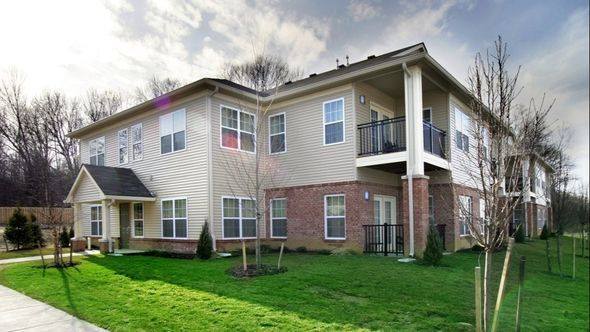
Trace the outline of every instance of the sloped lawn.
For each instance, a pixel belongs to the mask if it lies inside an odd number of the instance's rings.
[[[247,280],[235,280],[226,274],[226,269],[240,262],[239,258],[200,261],[136,256],[78,258],[83,262],[74,269],[63,270],[49,269],[44,272],[38,268],[39,263],[16,264],[0,268],[0,283],[65,310],[102,327],[112,330],[245,330],[267,328],[278,330],[341,329],[420,330],[473,330],[473,268],[479,258],[477,253],[467,252],[444,257],[445,267],[436,268],[398,262],[392,258],[364,256],[330,256],[306,254],[286,254],[283,264],[289,268],[288,273]],[[577,258],[576,280],[571,280],[571,240],[565,241],[564,264],[569,278],[561,279],[557,274],[547,274],[542,240],[517,245],[514,257],[524,255],[528,258],[523,308],[523,330],[587,330],[589,310],[588,259]],[[501,318],[501,330],[513,330],[516,293],[517,263],[515,258]],[[499,275],[504,252],[495,256],[496,270]],[[266,255],[265,262],[276,262],[276,255]]]
[[[12,250],[8,251],[0,250],[0,260],[5,259],[20,258],[34,256],[39,256],[40,254],[39,249],[22,249],[20,250]],[[40,250],[43,255],[52,255],[55,250],[51,247],[45,247]],[[64,259],[66,254],[69,254],[69,248],[63,248]]]

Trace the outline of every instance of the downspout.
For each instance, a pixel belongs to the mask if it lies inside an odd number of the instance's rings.
[[[212,134],[211,132],[212,128],[211,124],[212,118],[211,101],[211,97],[219,91],[219,87],[215,87],[213,91],[207,95],[206,100],[207,123],[206,127],[207,133],[207,151],[208,159],[207,157],[208,188],[208,216],[210,229],[213,245],[213,251],[217,252],[216,239],[214,228],[213,216],[214,216],[213,209],[214,211],[213,202],[213,176],[212,171],[213,167],[212,142]]]
[[[408,190],[408,201],[409,233],[409,237],[410,247],[409,254],[412,258],[415,254],[414,241],[414,231],[413,190],[413,164],[410,160],[410,154],[408,150],[407,172]],[[409,111],[406,107],[406,120],[409,125],[409,129],[406,134],[407,139],[406,140],[409,144],[409,136],[415,128],[413,128],[413,121],[409,121],[409,120],[407,115]],[[402,67],[406,77],[411,78],[411,74],[407,68],[406,62],[402,62]],[[406,106],[411,96],[405,95],[406,101]],[[406,79],[403,86],[406,88]]]

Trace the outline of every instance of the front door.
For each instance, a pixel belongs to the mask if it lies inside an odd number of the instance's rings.
[[[128,203],[120,203],[119,206],[119,212],[120,234],[119,247],[123,249],[124,248],[129,248],[129,242],[131,229],[129,216],[130,204]]]
[[[374,195],[374,214],[375,224],[379,225],[388,224],[388,225],[397,224],[397,218],[396,197],[391,196],[379,195]],[[389,227],[388,230],[388,235],[386,240],[384,231],[380,232],[379,237],[381,237],[379,243],[387,243],[388,245],[387,252],[393,252],[395,243],[396,235],[396,229]],[[382,250],[384,248],[378,248]]]

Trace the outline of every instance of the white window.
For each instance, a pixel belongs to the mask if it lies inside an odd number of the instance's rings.
[[[128,131],[126,128],[119,131],[118,132],[118,146],[119,164],[126,164],[128,161]]]
[[[276,238],[287,238],[287,218],[286,214],[287,204],[287,199],[283,198],[271,200],[271,237]]]
[[[432,108],[426,108],[422,110],[423,117],[423,121],[425,122],[432,123]]]
[[[269,117],[269,149],[270,153],[277,153],[286,152],[286,122],[285,113],[281,113]]]
[[[469,225],[472,219],[472,198],[469,196],[464,196],[460,195],[459,197],[461,206],[459,210],[460,216],[460,235],[469,235],[470,233],[469,229]]]
[[[102,206],[100,205],[93,205],[90,207],[91,211],[90,216],[91,232],[91,236],[101,236],[102,234]]]
[[[256,238],[256,214],[255,201],[250,199],[245,198],[223,197],[222,200],[223,239],[251,238]]]
[[[469,152],[469,140],[470,122],[470,118],[458,108],[455,106],[455,139],[456,147],[466,152]]]
[[[176,199],[170,199],[162,200],[161,212],[162,220],[162,237],[167,238],[187,238],[187,202],[186,198],[178,198]]]
[[[481,198],[479,200],[479,224],[481,231],[479,231],[483,234],[485,230],[485,226],[488,222],[489,218],[487,213],[486,212],[486,203],[485,199]]]
[[[160,116],[160,132],[161,154],[164,154],[185,149],[186,129],[186,113],[184,109],[176,111],[162,116]]]
[[[325,234],[325,239],[337,239],[342,240],[346,238],[345,223],[346,225],[345,206],[345,196],[342,194],[338,195],[328,195],[324,196]]]
[[[537,217],[538,215],[537,226],[540,230],[541,229],[545,226],[546,222],[546,211],[541,207],[537,207]]]
[[[344,98],[339,99],[330,101],[323,103],[324,136],[324,145],[336,144],[344,142]]]
[[[143,237],[144,235],[144,216],[143,207],[144,209],[143,203],[133,203],[133,236],[136,237]]]
[[[105,136],[98,138],[94,139],[89,142],[89,148],[90,164],[94,165],[105,166]]]
[[[140,122],[139,124],[133,125],[131,128],[131,140],[133,156],[133,160],[136,161],[138,160],[142,160],[143,156],[143,148],[142,137],[143,139],[142,125]]]
[[[255,152],[255,115],[236,109],[224,106],[221,106],[221,143],[222,147],[250,152]]]
[[[489,146],[489,139],[490,141],[489,132],[488,130],[485,126],[482,131],[482,135],[483,135],[482,139],[483,147],[483,156],[484,160],[488,160]]]

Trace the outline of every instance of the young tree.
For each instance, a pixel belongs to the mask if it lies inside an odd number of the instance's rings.
[[[487,331],[490,318],[490,300],[493,252],[506,242],[510,223],[513,217],[513,211],[522,202],[523,180],[524,175],[522,171],[524,162],[530,159],[534,149],[527,143],[541,132],[543,114],[548,113],[552,105],[531,106],[520,114],[516,113],[514,102],[521,90],[518,84],[520,67],[516,68],[514,74],[510,73],[508,46],[499,36],[494,45],[494,49],[483,54],[476,54],[474,64],[469,71],[468,86],[472,96],[471,107],[473,113],[467,125],[469,134],[457,133],[453,144],[460,145],[465,152],[463,166],[468,179],[463,185],[475,188],[480,199],[479,203],[480,209],[479,218],[474,218],[477,214],[473,212],[473,202],[462,198],[457,191],[458,186],[453,185],[454,194],[458,201],[456,205],[460,213],[462,226],[467,229],[473,242],[482,248],[485,254],[483,285],[483,328]]]
[[[29,243],[30,239],[29,229],[27,226],[27,218],[22,212],[20,208],[17,208],[12,215],[9,220],[7,226],[4,231],[4,236],[6,240],[14,246],[17,250],[21,249]]]
[[[148,80],[144,87],[139,87],[136,89],[135,98],[136,102],[141,103],[158,97],[176,89],[182,86],[181,81],[173,78],[165,78],[161,79],[155,75],[150,79]]]
[[[244,192],[253,203],[249,210],[255,216],[256,224],[256,241],[255,246],[256,266],[260,267],[261,261],[260,244],[262,219],[266,210],[264,190],[277,180],[279,175],[271,160],[265,156],[264,135],[265,124],[268,120],[267,116],[272,109],[274,100],[281,85],[300,76],[300,71],[291,67],[280,57],[261,54],[255,56],[252,61],[241,64],[227,64],[225,69],[224,76],[228,80],[242,85],[251,89],[254,100],[244,100],[240,102],[253,116],[245,116],[244,122],[251,132],[244,143],[253,154],[227,155],[226,169],[232,178],[232,183],[227,183],[233,192]]]
[[[425,250],[423,254],[423,258],[424,262],[430,265],[436,266],[440,265],[440,263],[443,257],[443,250],[441,240],[439,236],[438,232],[435,227],[431,225],[428,232],[427,238],[427,242]]]
[[[209,228],[208,221],[203,224],[202,230],[200,235],[196,253],[197,257],[204,260],[210,259],[212,255],[213,251],[213,243]]]

